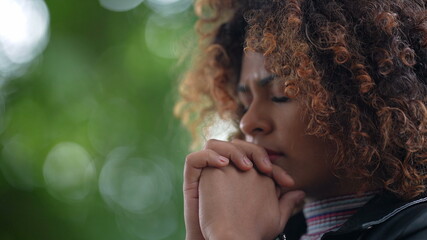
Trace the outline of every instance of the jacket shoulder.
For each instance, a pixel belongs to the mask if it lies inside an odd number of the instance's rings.
[[[420,203],[407,208],[401,211],[386,221],[371,228],[366,232],[364,239],[370,240],[373,239],[390,239],[413,240],[423,240],[427,239],[427,202],[423,202],[425,203]]]

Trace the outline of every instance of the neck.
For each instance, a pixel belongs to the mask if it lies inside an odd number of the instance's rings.
[[[310,189],[305,189],[306,195],[305,202],[308,203],[341,196],[350,195],[362,195],[368,192],[379,192],[381,189],[373,185],[367,186],[362,182],[358,181],[354,179],[350,180],[336,179],[332,179],[327,186],[316,186],[316,188]]]

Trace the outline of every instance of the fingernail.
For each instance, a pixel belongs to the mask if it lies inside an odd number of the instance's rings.
[[[229,161],[229,159],[223,156],[219,156],[219,161],[224,163],[228,163]]]
[[[267,166],[271,166],[271,162],[269,158],[267,157],[265,158],[264,158],[263,162],[264,160],[264,162]]]
[[[252,166],[253,165],[251,161],[246,157],[243,158],[244,163],[248,166]]]

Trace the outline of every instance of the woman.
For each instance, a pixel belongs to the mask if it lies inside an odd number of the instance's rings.
[[[185,218],[188,239],[273,239],[284,231],[288,239],[427,239],[427,200],[426,195],[427,163],[427,13],[425,0],[288,0],[252,1],[202,0],[195,5],[200,19],[196,25],[200,34],[199,53],[181,85],[181,99],[176,111],[197,137],[197,126],[212,117],[215,113],[234,122],[239,131],[229,141],[209,140],[203,149],[187,155],[184,178]]]

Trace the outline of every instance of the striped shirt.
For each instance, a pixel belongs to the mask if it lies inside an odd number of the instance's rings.
[[[369,192],[364,194],[358,195],[355,194],[336,197],[328,199],[307,203],[304,207],[303,211],[307,222],[307,233],[300,238],[302,240],[319,240],[327,232],[336,230],[361,207],[369,201],[374,196],[376,192]]]

